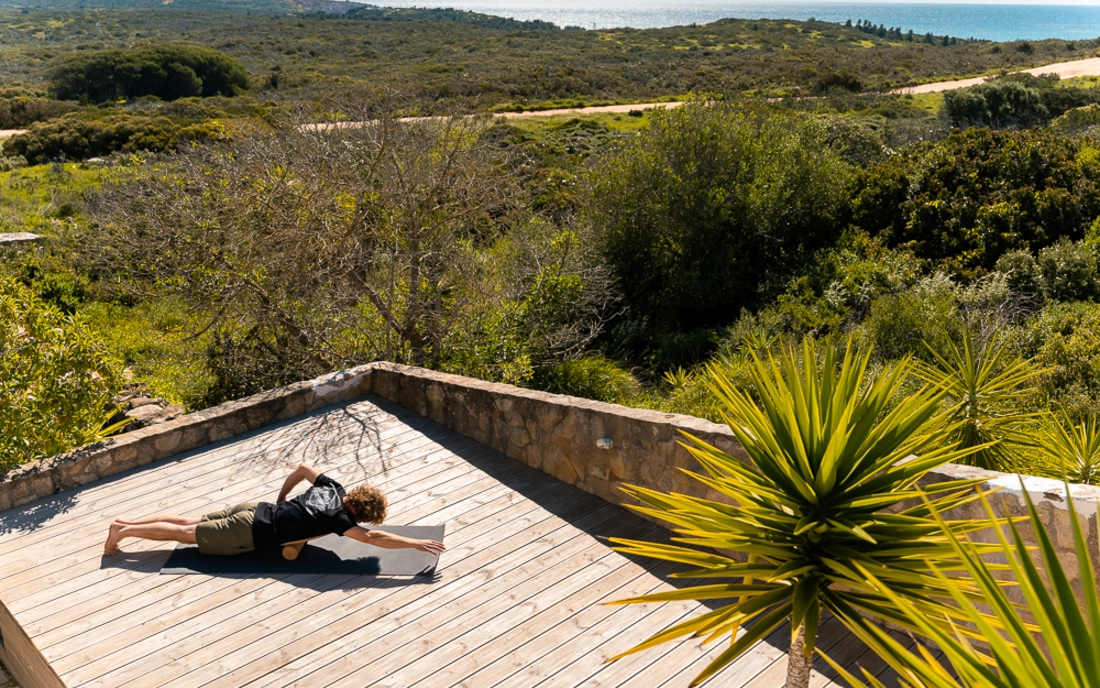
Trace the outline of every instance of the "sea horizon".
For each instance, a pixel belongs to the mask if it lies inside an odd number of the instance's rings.
[[[928,33],[1000,41],[1053,39],[1082,40],[1100,37],[1100,6],[1093,4],[984,3],[912,2],[842,2],[834,0],[819,0],[812,2],[732,2],[728,0],[602,0],[598,4],[587,0],[387,0],[376,4],[397,8],[452,8],[522,20],[544,20],[562,27],[573,26],[586,29],[651,28],[710,23],[724,18],[805,20],[812,19],[837,23],[861,20],[922,34]]]

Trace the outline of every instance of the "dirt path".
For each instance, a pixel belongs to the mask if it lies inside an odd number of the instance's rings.
[[[627,113],[631,111],[636,111],[659,108],[666,109],[678,107],[684,104],[683,102],[664,102],[662,103],[654,103],[619,105],[585,107],[581,108],[572,108],[545,110],[538,110],[518,112],[504,112],[492,113],[498,116],[509,118],[540,117],[563,115],[578,115],[600,113]]]
[[[1051,64],[1019,71],[1034,75],[1047,74],[1057,74],[1061,79],[1084,76],[1100,76],[1100,58],[1090,58],[1075,61]],[[937,93],[982,84],[989,76],[924,84],[895,90],[894,93],[909,94]]]

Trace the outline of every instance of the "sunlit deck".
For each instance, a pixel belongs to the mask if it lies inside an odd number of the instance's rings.
[[[5,635],[12,633],[12,622],[28,636],[54,675],[40,670],[42,685],[93,686],[387,686],[391,687],[684,686],[726,645],[688,642],[656,648],[607,665],[605,660],[662,628],[703,608],[697,603],[610,607],[601,602],[667,588],[668,565],[632,559],[612,551],[601,538],[614,535],[650,539],[668,537],[659,527],[380,398],[372,397],[309,414],[0,514],[0,600],[9,613]],[[305,460],[350,486],[366,480],[388,492],[391,524],[447,524],[446,551],[435,580],[312,575],[237,577],[159,575],[172,544],[126,541],[122,556],[101,557],[108,522],[115,516],[134,518],[168,512],[198,515],[237,502],[274,498],[289,468]],[[711,683],[728,688],[773,688],[784,684],[787,628],[780,628]],[[821,644],[840,660],[882,671],[884,666],[830,619],[821,630]],[[837,685],[826,669],[812,678],[815,688]]]

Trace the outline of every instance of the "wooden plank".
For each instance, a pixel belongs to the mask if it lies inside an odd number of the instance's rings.
[[[780,627],[756,643],[732,664],[723,670],[713,682],[725,688],[740,688],[760,674],[778,664],[785,664],[785,654],[780,648],[789,639],[789,630],[785,627]],[[694,645],[690,643],[681,643],[667,653],[664,657],[656,658],[655,662],[683,667],[675,675],[668,678],[666,682],[670,688],[677,686],[688,686],[728,645],[728,639],[717,639],[708,645]]]
[[[342,602],[337,611],[316,612],[278,633],[260,638],[204,667],[198,675],[185,677],[175,685],[197,685],[220,678],[228,684],[241,685],[259,678],[287,664],[287,658],[303,657],[333,642],[337,650],[335,659],[340,662],[365,639],[388,633],[418,619],[425,618],[443,605],[450,605],[467,594],[483,589],[487,582],[504,577],[517,583],[586,549],[591,541],[581,536],[566,511],[565,518],[557,516],[546,518],[544,535],[534,535],[532,527],[516,532],[485,550],[484,556],[461,556],[446,568],[454,571],[455,578],[427,592],[413,589],[394,592],[381,598],[359,595]],[[605,503],[590,512],[594,497],[578,501],[571,509],[584,514],[575,521],[598,524],[612,521],[622,511]],[[305,684],[318,685],[311,673],[300,681]]]
[[[509,658],[531,664],[570,638],[588,636],[579,630],[575,620],[582,614],[596,612],[606,617],[612,615],[616,609],[603,604],[614,599],[647,593],[662,585],[660,577],[684,567],[662,561],[649,569],[628,560],[611,573],[570,596],[564,603],[547,608],[526,619],[510,615],[502,615],[488,624],[477,627],[474,632],[482,644],[475,649],[472,643],[460,640],[466,651],[451,660],[435,660],[440,668],[429,675],[428,685],[491,685],[513,672],[502,661],[493,668],[492,658]],[[499,627],[493,637],[494,626]]]
[[[385,681],[392,686],[452,685],[466,674],[470,664],[461,664],[464,658],[477,664],[482,657],[495,656],[484,648],[486,643],[501,638],[505,653],[511,651],[525,640],[540,635],[548,624],[579,612],[600,596],[599,587],[603,585],[614,586],[635,578],[639,572],[622,557],[613,552],[601,552],[596,560],[580,569],[552,574],[548,571],[518,587],[483,602],[470,612],[415,638],[391,640],[389,645],[399,649],[391,655],[396,664],[405,663],[398,670],[385,672]],[[362,668],[331,684],[335,686],[357,685],[367,680],[366,669]],[[416,654],[401,651],[407,646],[432,647],[428,652]],[[373,644],[360,650],[376,658],[369,664],[376,665],[379,652]],[[447,605],[448,613],[458,605]],[[380,666],[387,663],[384,655]],[[573,567],[573,560],[564,564]]]
[[[64,685],[56,673],[35,647],[31,639],[16,622],[8,609],[0,602],[0,660],[11,670],[18,681],[28,688],[64,688]]]
[[[58,583],[57,576],[72,576],[73,573],[99,570],[101,557],[101,544],[85,545],[80,557],[70,559],[64,573],[56,574],[48,583],[47,588],[56,588]],[[40,578],[34,578],[30,572],[21,577],[14,576],[5,581],[5,596],[19,595],[20,601],[31,598],[27,590],[17,588],[18,584],[28,579],[37,583],[40,588],[47,583]],[[466,475],[470,470],[468,462],[456,458],[452,461],[440,462],[444,466],[452,466],[460,475]],[[416,466],[426,474],[436,473],[439,478],[454,475],[453,473],[446,473],[438,467],[426,466]],[[256,491],[246,481],[238,481],[242,491],[236,496],[239,500],[248,494],[255,495]],[[103,537],[103,531],[88,529],[86,535],[90,536],[95,535],[97,541]],[[501,465],[519,464],[509,459],[499,461]],[[338,468],[333,473],[342,479],[343,470]],[[160,547],[164,545],[146,543],[145,547],[152,548]],[[486,448],[482,453],[489,454],[493,453]],[[405,482],[395,483],[399,487],[403,487]],[[87,564],[80,568],[81,563]]]
[[[134,677],[138,684],[157,685],[186,670],[184,666],[167,667],[162,671],[144,675],[153,667],[148,660],[142,658],[142,652],[149,651],[153,662],[160,660],[157,650],[167,644],[175,650],[179,649],[189,664],[199,664],[205,653],[228,652],[235,644],[224,642],[224,637],[243,631],[251,631],[247,619],[264,619],[265,628],[273,628],[277,622],[272,615],[278,615],[292,621],[302,617],[299,609],[280,604],[276,606],[260,604],[256,608],[241,610],[231,615],[221,615],[211,624],[204,627],[200,637],[194,634],[188,622],[174,623],[172,630],[178,637],[159,636],[148,648],[124,647],[126,663],[137,661],[137,665],[142,671]],[[465,519],[471,523],[477,523],[500,508],[490,503],[474,510]],[[448,535],[448,540],[459,545],[458,552],[462,553],[462,544],[466,531],[460,518],[455,530]],[[108,670],[121,665],[124,658],[108,655],[95,660]],[[119,684],[130,674],[120,675],[116,672],[110,674],[111,684]],[[81,667],[81,676],[91,675],[96,670],[90,666]],[[509,500],[501,500],[508,501],[512,507],[527,508],[528,504],[522,501],[517,505]],[[485,534],[486,542],[500,537]],[[448,572],[454,567],[447,567],[443,570]],[[460,562],[465,563],[465,556]],[[306,594],[307,599],[313,595]]]
[[[222,591],[225,586],[218,581],[202,581],[196,584],[193,576],[179,576],[175,583],[157,588],[157,594],[145,596],[142,609],[110,622],[110,628],[117,634],[122,634],[128,648],[156,630],[149,622],[162,615],[162,608],[169,603],[171,608],[183,609],[185,605],[181,598],[186,594],[197,600],[203,595],[216,594],[215,600],[226,596]],[[109,621],[100,615],[93,614],[85,617],[77,624],[70,624],[59,628],[54,632],[61,635],[60,641],[52,634],[43,634],[52,642],[64,641],[66,651],[74,651],[89,643],[102,645],[102,631],[97,630]],[[480,482],[470,485],[457,492],[461,495],[475,495],[489,488],[503,494],[507,489],[489,478],[483,478]],[[74,668],[66,658],[50,656],[58,670],[64,673]],[[409,498],[395,503],[399,508],[417,500]],[[102,648],[91,654],[93,658],[102,655]],[[439,498],[436,502],[445,502],[447,496]],[[177,587],[187,592],[176,592]],[[87,653],[81,653],[79,658],[84,658]],[[427,509],[434,509],[434,505],[428,505]],[[432,476],[433,481],[441,476]],[[416,504],[408,505],[415,509]]]

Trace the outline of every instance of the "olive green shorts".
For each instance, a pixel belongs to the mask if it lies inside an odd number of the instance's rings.
[[[196,527],[195,535],[199,551],[204,554],[219,555],[233,555],[255,550],[252,529],[257,503],[243,503],[227,509],[202,516],[201,521]]]

